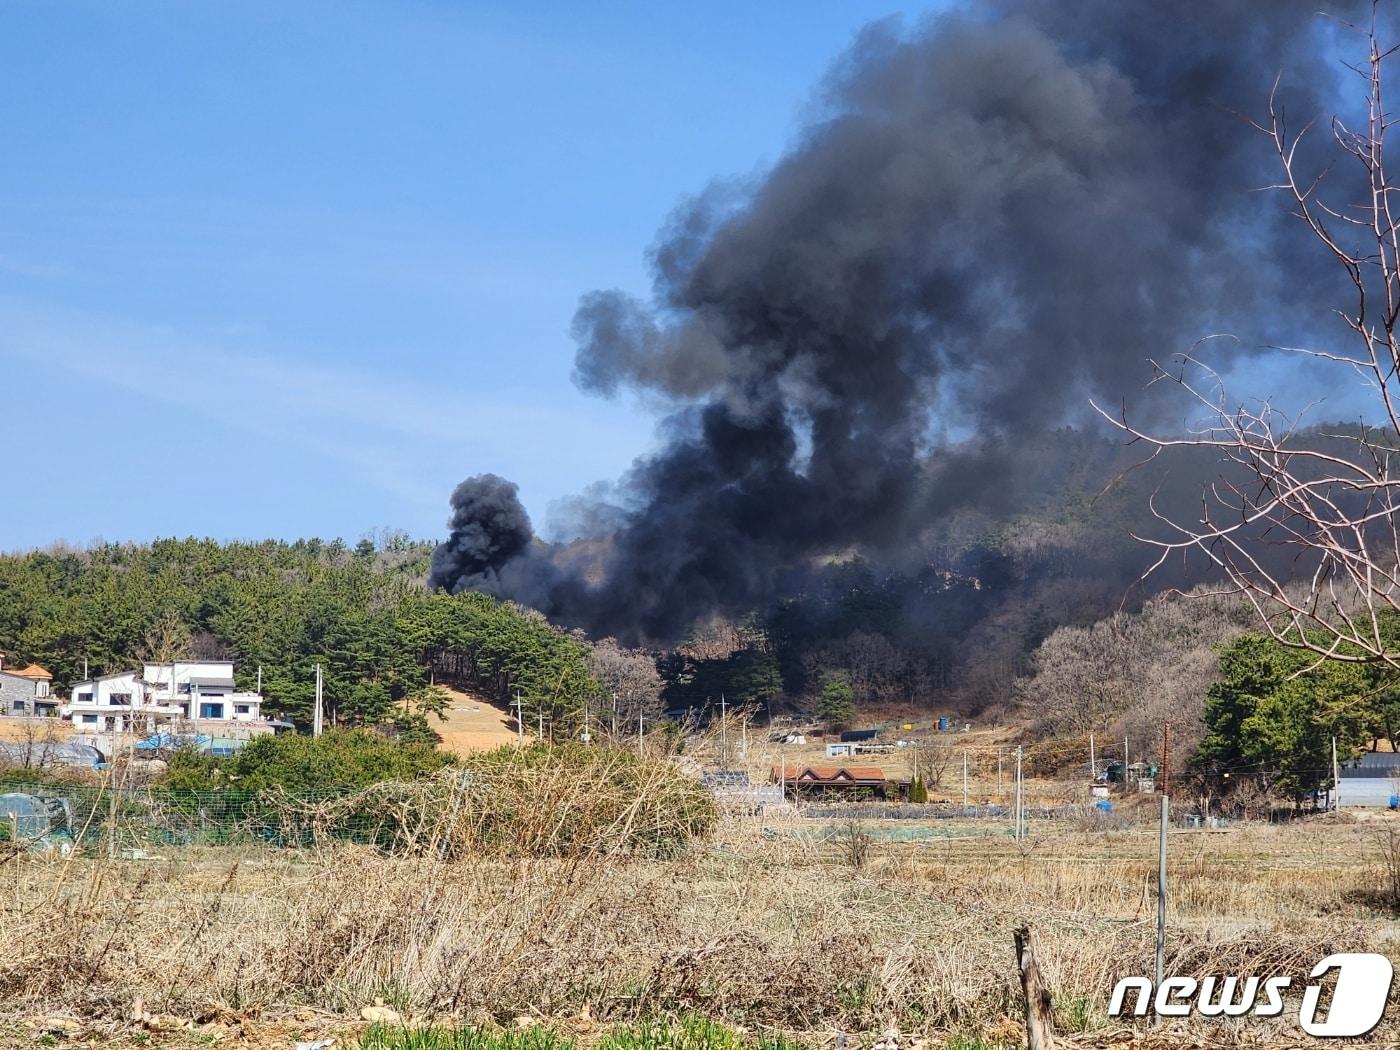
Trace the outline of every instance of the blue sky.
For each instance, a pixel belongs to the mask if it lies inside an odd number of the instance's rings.
[[[228,537],[358,536],[380,525],[440,536],[450,488],[465,475],[491,470],[516,480],[539,525],[551,501],[618,474],[652,443],[652,418],[634,403],[587,398],[572,387],[569,325],[579,294],[598,287],[648,291],[644,252],[670,209],[713,177],[749,174],[772,162],[791,138],[814,84],[859,26],[899,9],[858,0],[678,5],[647,3],[73,3],[7,1],[0,36],[0,426],[10,488],[25,491],[0,514],[0,549],[189,534]]]

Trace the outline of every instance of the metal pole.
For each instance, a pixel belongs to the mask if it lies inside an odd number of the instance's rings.
[[[1021,745],[1016,745],[1016,841],[1021,841],[1025,835],[1026,818],[1023,803],[1025,799],[1025,790],[1021,776]]]
[[[1091,780],[1096,780],[1096,761],[1095,740],[1094,733],[1090,732],[1089,736],[1090,754],[1090,768]]]
[[[726,703],[724,694],[722,692],[721,701],[721,756],[720,765],[721,769],[727,768],[727,732]]]
[[[517,720],[518,744],[523,746],[523,708],[520,693],[517,689],[515,696],[515,701],[513,706],[516,708]]]
[[[323,680],[321,663],[316,663],[315,668],[315,690],[313,720],[313,737],[319,737],[323,731]],[[198,703],[196,698],[192,703]]]
[[[1333,779],[1332,802],[1331,808],[1335,810],[1339,808],[1340,798],[1340,782],[1338,762],[1336,737],[1332,736],[1331,743],[1332,775]]]
[[[999,747],[997,757],[997,793],[998,799],[1001,795],[1003,786],[1003,778],[1002,774],[1003,766],[1003,754]]]
[[[963,756],[963,799],[964,809],[968,806],[969,801],[968,788],[968,754],[965,748]]]
[[[638,717],[638,732],[637,739],[638,753],[643,754],[643,713],[639,708]]]
[[[1158,897],[1154,988],[1160,988],[1164,977],[1167,885],[1167,838],[1169,819],[1169,798],[1164,793],[1161,798],[1159,841]]]
[[[542,704],[538,710],[538,729],[537,733],[538,739],[542,742],[544,738],[543,735],[543,707]]]
[[[1162,761],[1160,793],[1165,796],[1169,793],[1170,786],[1169,775],[1169,727],[1165,722],[1163,728]]]

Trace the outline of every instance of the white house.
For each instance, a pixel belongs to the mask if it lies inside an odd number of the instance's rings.
[[[252,722],[261,720],[261,694],[236,691],[232,661],[178,661],[171,663],[145,663],[140,672],[127,672],[102,676],[74,684],[68,704],[61,710],[76,726],[96,732],[154,729],[162,722],[178,718],[196,724],[204,722]]]

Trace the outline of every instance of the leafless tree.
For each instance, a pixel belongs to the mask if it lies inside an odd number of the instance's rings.
[[[1298,147],[1312,128],[1290,131],[1275,88],[1266,122],[1255,123],[1277,154],[1282,178],[1272,189],[1283,193],[1319,248],[1346,274],[1349,300],[1337,313],[1346,327],[1344,348],[1276,347],[1358,376],[1369,391],[1375,424],[1335,434],[1301,431],[1299,416],[1288,416],[1266,401],[1232,408],[1218,375],[1191,353],[1165,365],[1154,362],[1155,382],[1175,384],[1203,415],[1203,423],[1181,436],[1162,436],[1095,405],[1108,420],[1156,455],[1181,446],[1216,449],[1224,461],[1223,477],[1203,493],[1198,521],[1152,508],[1166,536],[1139,537],[1159,551],[1146,576],[1177,555],[1201,552],[1223,572],[1227,588],[1244,596],[1269,634],[1284,644],[1312,651],[1321,659],[1400,662],[1400,637],[1384,621],[1400,609],[1400,483],[1392,470],[1400,445],[1400,216],[1386,166],[1385,144],[1393,119],[1387,111],[1384,72],[1398,48],[1382,44],[1375,16],[1368,27],[1354,27],[1366,41],[1367,61],[1352,68],[1364,84],[1364,117],[1357,128],[1334,116],[1330,129],[1343,166],[1342,176],[1358,175],[1363,194],[1347,194],[1321,172],[1303,172]],[[1301,569],[1307,585],[1299,588],[1289,579]]]
[[[639,713],[648,726],[660,716],[662,682],[653,656],[645,651],[628,649],[620,645],[615,639],[607,638],[590,645],[588,660],[590,671],[603,688],[605,709],[598,713],[598,723],[611,728],[615,726],[619,735],[635,734]]]
[[[1081,737],[1092,731],[1098,733],[1103,754],[1115,752],[1127,736],[1138,748],[1151,747],[1168,724],[1177,747],[1190,751],[1204,732],[1203,711],[1205,693],[1218,674],[1215,647],[1252,628],[1254,617],[1249,605],[1237,596],[1220,596],[1203,587],[1180,596],[1163,595],[1149,600],[1138,613],[1118,613],[1088,627],[1060,626],[1041,643],[1031,659],[1031,673],[1016,681],[1015,699],[1042,734]]]
[[[58,731],[59,719],[31,715],[22,720],[16,739],[16,748],[11,752],[15,761],[25,769],[44,769],[52,763],[56,746],[61,742]]]
[[[193,644],[192,634],[188,626],[176,612],[165,612],[148,627],[135,651],[136,658],[144,662],[157,663],[167,663],[188,658]]]
[[[920,777],[931,787],[941,787],[945,778],[958,755],[952,742],[944,736],[917,741],[911,744],[910,762],[917,767]]]

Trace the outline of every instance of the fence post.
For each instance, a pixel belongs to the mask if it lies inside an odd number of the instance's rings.
[[[1050,992],[1042,986],[1034,952],[1030,927],[1022,926],[1013,932],[1019,976],[1025,1002],[1027,1050],[1052,1050],[1054,1043]]]

